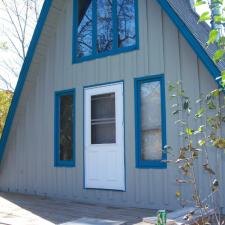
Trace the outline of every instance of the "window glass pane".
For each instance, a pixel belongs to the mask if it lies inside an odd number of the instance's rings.
[[[60,160],[72,160],[73,144],[73,97],[72,95],[68,95],[66,96],[61,96],[60,99],[60,154]]]
[[[114,143],[116,142],[116,138],[115,119],[115,93],[111,93],[107,94],[97,95],[91,97],[91,143],[93,144]]]
[[[125,47],[132,46],[136,44],[135,16],[135,0],[117,0],[117,4],[118,24],[118,47],[120,48]]]
[[[112,50],[113,35],[112,10],[112,0],[97,0],[97,52],[99,53],[107,51]]]
[[[141,120],[142,135],[142,160],[161,160],[162,158],[162,140],[161,117],[161,103],[160,82],[158,81],[154,82],[144,83],[141,84],[141,115],[142,121]]]
[[[79,58],[84,56],[88,56],[92,54],[92,29],[93,31],[92,22],[92,1],[90,0],[78,0],[78,24],[77,43],[77,57]]]

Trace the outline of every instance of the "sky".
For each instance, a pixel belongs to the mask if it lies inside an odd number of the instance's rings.
[[[17,81],[17,77],[13,75],[11,71],[10,70],[6,68],[5,63],[9,64],[18,74],[20,70],[22,62],[19,60],[17,54],[13,51],[14,49],[12,48],[12,51],[8,50],[0,50],[0,74],[11,83],[12,87],[15,88]],[[12,33],[13,35],[14,30],[13,30],[11,25],[8,20],[8,17],[4,9],[1,0],[0,3],[0,42],[5,41],[9,44],[9,43],[5,34],[6,33],[10,34],[17,46],[18,44],[19,46],[19,42],[17,42],[15,38],[14,39]],[[29,18],[29,25],[27,43],[29,44],[30,39],[31,39],[34,27],[35,27],[35,23],[33,19],[34,15],[30,13]],[[196,8],[197,13],[200,14],[208,9],[207,8],[206,6],[201,6]],[[6,87],[3,81],[2,83],[0,79],[0,89],[5,89]],[[40,2],[40,7],[42,6],[43,2],[43,0],[39,0]],[[22,0],[15,0],[20,4],[21,4]],[[12,0],[7,0],[8,3]],[[23,12],[22,8],[20,12]]]
[[[11,38],[16,46],[20,51],[21,53],[20,43],[14,36],[15,32],[14,28],[10,22],[2,1],[0,1],[0,42],[6,42],[8,47],[9,47],[8,50],[1,50],[0,48],[0,75],[4,77],[4,79],[5,79],[10,82],[13,89],[15,88],[18,79],[9,68],[13,68],[13,69],[18,75],[22,65],[22,61],[18,56],[15,51],[15,48],[11,45],[9,39],[8,41],[7,34]],[[33,33],[34,28],[36,24],[36,19],[35,14],[33,8],[30,8],[29,19],[27,28],[26,37],[25,43],[27,44],[26,49],[27,50],[30,41]],[[25,10],[24,6],[23,1],[19,0],[14,1],[18,4],[19,17],[20,15],[21,19],[24,15]],[[5,89],[7,88],[5,84],[5,82],[0,81],[0,89]],[[18,23],[15,15],[14,14],[13,19],[14,23],[16,24],[17,28],[19,27],[19,23]],[[41,8],[43,3],[43,0],[38,0],[39,4],[39,8]],[[7,4],[13,3],[12,2],[12,0],[6,0]]]

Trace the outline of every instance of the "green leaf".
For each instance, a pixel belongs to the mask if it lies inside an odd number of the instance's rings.
[[[225,45],[225,36],[221,36],[223,37],[220,37],[217,43],[219,47],[224,47]]]
[[[224,88],[225,86],[225,71],[222,71],[221,76],[221,84]]]
[[[221,149],[225,149],[225,138],[218,138],[214,140],[213,145],[217,148]]]
[[[8,113],[8,110],[10,106],[13,95],[13,93],[9,91],[0,90],[0,138],[4,127],[6,118]]]
[[[211,19],[209,12],[205,12],[201,14],[199,18],[198,23],[206,21]]]
[[[196,119],[197,118],[203,117],[202,116],[205,111],[205,109],[204,108],[200,108],[195,115]]]
[[[222,60],[222,58],[225,52],[223,49],[221,49],[217,50],[214,54],[213,59],[215,63],[217,63]]]
[[[206,142],[203,138],[202,140],[199,140],[198,143],[201,147],[202,146],[206,144]]]
[[[225,17],[224,17],[221,15],[216,15],[214,18],[214,22],[218,24],[223,23],[225,21]]]
[[[213,29],[214,30],[211,30],[209,35],[209,39],[207,43],[208,45],[213,44],[214,44],[214,43],[216,40],[218,36],[218,32],[219,33],[217,30]]]
[[[216,89],[211,92],[211,93],[213,97],[218,97],[220,93],[219,89]]]
[[[206,1],[201,0],[197,0],[194,5],[194,6],[198,7],[196,6],[200,6],[206,4]]]
[[[203,132],[203,128],[206,126],[202,125],[198,128],[198,130],[194,132],[194,134],[198,134]]]
[[[170,91],[168,92],[172,92],[175,88],[174,85],[170,84],[169,85],[168,90]]]
[[[207,102],[208,108],[212,110],[216,109],[216,107],[212,100],[211,100]]]
[[[194,132],[195,131],[189,128],[186,128],[185,131],[187,135],[192,135]]]

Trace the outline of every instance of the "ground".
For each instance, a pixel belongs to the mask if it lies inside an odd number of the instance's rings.
[[[119,208],[88,204],[77,203],[72,201],[51,199],[43,197],[6,193],[0,193],[0,225],[51,225],[60,224],[75,220],[83,217],[104,219],[116,221],[123,221],[130,225],[135,224],[141,221],[143,217],[155,215],[155,211],[147,209],[125,208]]]

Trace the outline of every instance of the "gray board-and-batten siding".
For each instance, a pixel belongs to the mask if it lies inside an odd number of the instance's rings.
[[[170,164],[167,169],[135,169],[135,127],[134,96],[134,78],[142,76],[164,74],[166,82],[184,80],[184,88],[192,99],[196,99],[201,93],[205,93],[216,87],[214,80],[167,15],[163,12],[156,0],[139,0],[139,50],[72,65],[72,33],[73,1],[54,0],[38,45],[17,110],[6,148],[5,154],[0,167],[0,190],[71,199],[76,201],[121,206],[137,207],[157,209],[163,208],[170,209],[178,208],[179,204],[175,197],[175,192],[181,189],[188,194],[189,190],[177,185],[175,181],[178,174],[177,169]],[[125,155],[126,191],[88,190],[83,187],[84,174],[83,167],[83,86],[113,81],[124,80],[125,114]],[[76,168],[54,168],[54,91],[76,88]],[[166,101],[167,115],[167,143],[178,149],[181,143],[177,138],[179,131],[174,124],[174,120],[171,116],[171,104],[168,97]],[[211,160],[220,174],[221,189],[225,189],[225,180],[222,172],[225,168],[224,160],[225,156],[222,152],[210,155]],[[201,192],[203,195],[208,186],[205,175],[198,169],[198,178],[200,182]],[[222,206],[225,206],[225,193],[221,192],[220,200]],[[203,159],[199,159],[200,166]]]

